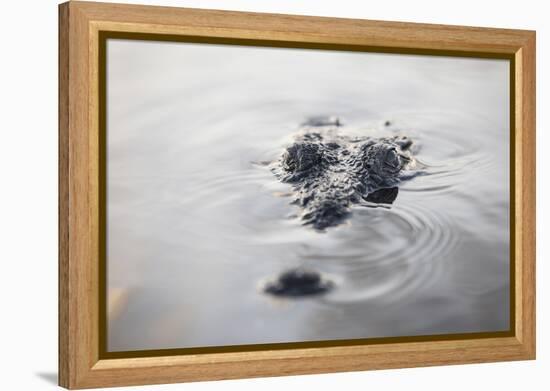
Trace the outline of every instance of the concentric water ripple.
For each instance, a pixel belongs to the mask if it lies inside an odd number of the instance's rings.
[[[438,279],[438,275],[445,269],[445,255],[453,250],[459,239],[454,233],[451,222],[442,214],[425,207],[400,205],[387,209],[366,209],[360,212],[356,210],[350,229],[361,231],[361,237],[354,240],[341,236],[337,247],[333,250],[322,248],[310,251],[303,257],[311,264],[337,278],[339,289],[325,299],[328,303],[338,303],[368,300],[384,295],[385,300],[398,300],[420,286],[425,286]],[[355,251],[344,254],[339,253],[340,248],[353,248]]]

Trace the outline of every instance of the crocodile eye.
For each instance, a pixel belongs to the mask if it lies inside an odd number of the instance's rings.
[[[384,143],[378,143],[367,148],[367,169],[376,174],[382,177],[393,177],[397,176],[404,166],[403,156],[399,152],[396,145]]]
[[[285,170],[288,171],[294,171],[296,167],[296,157],[291,148],[288,148],[284,153],[282,159],[282,164]]]
[[[299,144],[295,144],[288,148],[286,150],[283,156],[283,166],[286,171],[292,172],[309,170],[321,162],[322,154],[317,144],[307,143],[301,143]]]
[[[401,161],[399,155],[394,147],[390,149],[388,149],[385,155],[384,160],[384,164],[390,171],[395,169],[396,170],[400,170],[401,166]]]

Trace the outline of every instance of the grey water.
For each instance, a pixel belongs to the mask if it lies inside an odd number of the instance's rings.
[[[107,46],[107,235],[108,350],[118,351],[498,331],[509,329],[510,210],[509,188],[509,62],[503,60],[155,42],[110,39]],[[415,141],[415,155],[425,173],[401,184],[396,200],[389,207],[355,207],[347,223],[319,232],[301,224],[298,208],[290,204],[291,185],[279,182],[264,163],[277,160],[306,118],[333,114],[343,121],[342,133],[374,136],[405,135]],[[265,284],[287,270],[300,267],[319,272],[334,285],[327,293],[300,298],[275,297],[264,292]]]

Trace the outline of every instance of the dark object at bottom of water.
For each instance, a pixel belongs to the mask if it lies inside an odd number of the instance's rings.
[[[399,192],[398,187],[393,187],[389,188],[383,188],[369,194],[366,198],[367,201],[380,204],[392,204],[395,200]]]
[[[332,282],[325,279],[318,272],[299,268],[286,271],[277,278],[277,280],[269,283],[265,286],[265,292],[276,296],[297,297],[317,295],[326,293],[332,289],[334,285]]]

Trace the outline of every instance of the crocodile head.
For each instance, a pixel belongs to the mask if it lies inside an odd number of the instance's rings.
[[[408,137],[396,136],[379,138],[367,137],[352,137],[340,133],[340,123],[316,122],[303,127],[292,143],[284,151],[278,160],[272,165],[274,174],[283,182],[291,184],[293,188],[293,203],[301,207],[301,218],[304,224],[310,225],[319,231],[342,223],[351,213],[351,206],[360,204],[369,205],[381,203],[390,204],[395,200],[403,171],[412,165],[413,158],[410,152],[412,142]]]

